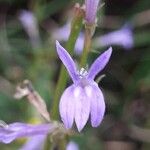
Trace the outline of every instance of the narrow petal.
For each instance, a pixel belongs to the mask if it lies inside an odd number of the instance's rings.
[[[80,87],[76,87],[74,91],[75,95],[75,120],[77,127],[78,131],[80,132],[83,128],[87,122],[89,117],[90,109],[90,100],[87,96],[85,91],[86,90]]]
[[[44,135],[39,135],[41,136],[36,136],[29,139],[28,140],[19,150],[42,150],[44,145],[44,143],[46,136]]]
[[[77,70],[75,64],[73,60],[67,51],[60,45],[58,41],[56,41],[56,46],[57,52],[59,56],[59,57],[65,66],[68,71],[68,72],[71,77],[73,81],[74,82],[78,80]]]
[[[71,86],[66,89],[61,97],[59,106],[59,110],[60,112],[61,118],[66,128],[71,128],[73,124],[74,119],[74,115],[75,107],[73,93],[73,86]]]
[[[48,133],[52,132],[55,127],[54,125],[50,124],[34,125],[27,124],[21,123],[13,123],[4,127],[0,127],[0,142],[5,143],[9,143],[16,139],[21,137],[25,137],[39,135],[46,135]]]
[[[97,127],[101,122],[103,118],[105,110],[105,104],[103,95],[97,84],[98,83],[94,83],[92,87],[93,91],[94,94],[92,96],[93,98],[91,102],[91,111],[90,109],[91,113],[91,123],[93,127]]]
[[[94,80],[95,76],[105,67],[109,60],[112,52],[112,48],[110,46],[110,48],[99,56],[94,62],[91,66],[89,70],[87,78],[92,79],[90,80]]]

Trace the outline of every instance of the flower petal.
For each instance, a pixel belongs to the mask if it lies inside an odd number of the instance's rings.
[[[36,136],[29,139],[28,140],[19,150],[42,150],[44,145],[44,143],[46,136],[44,135],[39,135],[41,136]]]
[[[106,34],[102,36],[96,38],[94,42],[95,47],[103,46],[118,45],[123,47],[127,50],[132,48],[134,43],[133,38],[133,34],[132,27],[129,25],[127,24],[125,25],[120,29]]]
[[[63,41],[67,41],[70,33],[71,28],[71,24],[70,19],[66,24],[61,27],[57,28],[52,30],[52,37],[54,40]]]
[[[112,48],[110,46],[110,48],[99,56],[94,62],[91,66],[88,72],[88,74],[87,78],[93,80],[94,80],[95,76],[105,67],[109,60],[112,52]]]
[[[81,87],[77,86],[74,90],[75,96],[75,120],[77,127],[78,131],[80,132],[83,128],[87,122],[89,117],[90,109],[90,100],[86,94],[85,89],[84,89]]]
[[[90,109],[91,113],[91,121],[92,127],[97,127],[101,122],[103,118],[105,110],[105,104],[103,95],[97,84],[98,83],[94,83],[92,87],[93,91],[93,95],[92,96],[93,98],[91,102],[91,109],[90,107],[91,111]]]
[[[11,142],[17,138],[28,136],[41,135],[46,135],[47,133],[52,132],[55,127],[51,124],[34,125],[27,124],[21,123],[13,123],[4,127],[0,127],[0,142],[6,143],[10,143]]]
[[[80,55],[81,55],[83,50],[84,44],[84,34],[82,32],[79,34],[79,38],[78,36],[75,46],[75,54]]]
[[[41,41],[39,33],[38,22],[36,17],[33,12],[24,10],[22,10],[19,15],[19,19],[23,27],[27,33],[30,39],[31,45],[32,43],[33,48],[37,48],[36,49],[40,47],[41,47]]]
[[[79,148],[77,144],[73,141],[71,141],[67,144],[66,149],[67,150],[79,150]]]
[[[66,128],[71,128],[73,124],[74,118],[74,113],[75,109],[74,98],[72,92],[73,94],[73,86],[71,86],[66,89],[61,97],[59,106],[59,110],[60,112],[61,118]]]
[[[69,74],[74,82],[78,80],[77,70],[75,64],[73,60],[67,51],[62,47],[58,41],[56,41],[56,46],[57,52],[59,56],[59,57],[65,66],[68,71]]]

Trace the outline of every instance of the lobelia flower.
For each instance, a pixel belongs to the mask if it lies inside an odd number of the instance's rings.
[[[99,3],[100,0],[85,0],[85,19],[88,24],[92,24],[91,25],[96,23],[96,19],[97,11]]]
[[[62,95],[60,100],[59,109],[61,118],[66,128],[71,128],[73,124],[74,120],[75,120],[76,125],[79,132],[81,131],[87,122],[90,114],[91,118],[91,123],[93,127],[97,127],[101,122],[103,118],[105,110],[105,106],[104,99],[102,92],[98,86],[98,85],[94,80],[95,76],[103,69],[108,62],[112,52],[112,48],[110,48],[97,58],[91,66],[88,72],[84,69],[83,68],[78,72],[74,62],[73,60],[67,51],[60,45],[58,41],[56,41],[56,47],[58,55],[68,71],[69,74],[73,81],[73,84],[66,89]]]
[[[17,123],[14,123],[7,125],[0,126],[0,142],[7,144],[18,138],[25,137],[26,137],[43,136],[49,134],[47,133],[51,133],[56,127],[55,125],[49,123],[49,124],[32,125],[30,124],[21,123],[15,122]]]
[[[131,26],[127,25],[124,26],[120,29],[116,31],[114,31],[100,37],[96,38],[95,39],[94,43],[95,47],[104,46],[114,45],[118,45],[124,47],[125,49],[129,49],[133,47],[133,35]]]

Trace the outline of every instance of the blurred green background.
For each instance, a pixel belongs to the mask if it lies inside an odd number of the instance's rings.
[[[150,150],[150,90],[150,0],[106,0],[104,5],[98,16],[100,16],[95,36],[97,36],[118,29],[127,22],[131,22],[133,25],[134,45],[132,49],[126,50],[118,46],[113,46],[113,55],[109,63],[103,72],[107,75],[99,84],[104,93],[107,108],[103,122],[98,128],[93,128],[88,124],[81,134],[72,138],[78,143],[81,150],[98,150],[102,149],[111,150]],[[13,98],[15,91],[16,85],[26,79],[28,79],[32,81],[34,87],[45,100],[50,111],[52,104],[52,98],[59,73],[60,65],[61,63],[56,54],[55,47],[55,40],[52,39],[52,30],[56,27],[60,27],[66,23],[71,16],[70,13],[75,3],[78,2],[82,3],[85,1],[69,0],[0,0],[0,119],[8,123],[17,122],[34,122],[34,118],[38,118],[38,112],[27,102],[25,98],[18,101]],[[37,19],[38,23],[40,42],[34,47],[30,41],[28,35],[19,20],[19,15],[22,10],[29,10],[33,12]],[[0,144],[1,150],[18,149],[22,143],[21,139],[8,145]],[[99,55],[92,53],[89,62]],[[80,56],[75,56],[77,60]],[[97,49],[95,50],[99,51],[102,49]]]

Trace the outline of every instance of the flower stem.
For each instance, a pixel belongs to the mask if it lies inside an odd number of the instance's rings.
[[[50,136],[48,135],[45,141],[44,146],[44,150],[50,150],[50,149],[52,146],[52,144],[50,140]]]
[[[91,46],[91,43],[92,37],[95,31],[96,25],[97,24],[89,24],[85,23],[85,35],[84,42],[84,46],[80,62],[80,67],[86,67],[87,60],[88,58],[88,54],[90,50]]]
[[[85,29],[85,33],[84,46],[82,56],[81,55],[80,67],[85,67],[86,66],[88,54],[91,46],[91,32],[89,28],[87,28]]]

